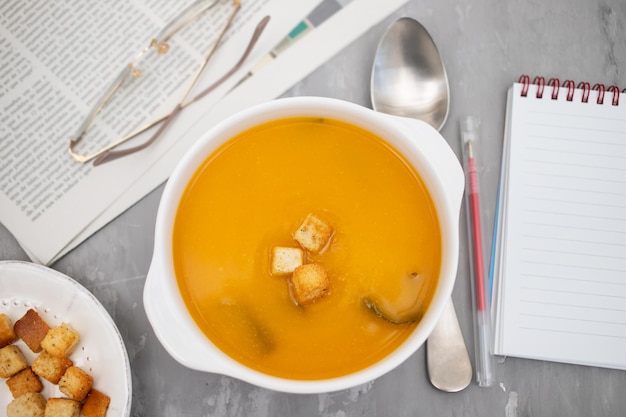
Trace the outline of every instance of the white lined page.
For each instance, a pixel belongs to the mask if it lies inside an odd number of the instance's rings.
[[[531,85],[527,97],[521,97],[521,84],[515,84],[511,90],[507,140],[509,153],[503,157],[504,164],[508,164],[501,194],[501,206],[506,215],[501,227],[500,280],[496,297],[504,297],[497,302],[495,353],[505,355],[626,369],[626,104],[612,106],[612,93],[606,93],[604,104],[596,104],[597,93],[592,90],[587,103],[582,102],[582,90],[576,90],[572,101],[566,101],[567,88],[561,87],[558,100],[551,99],[552,87],[546,87],[542,99],[536,98],[536,86]]]

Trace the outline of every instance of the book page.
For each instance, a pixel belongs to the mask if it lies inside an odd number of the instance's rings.
[[[521,85],[516,84],[512,92],[509,133],[508,179],[502,195],[506,217],[503,223],[501,294],[500,340],[496,340],[496,353],[538,359],[620,368],[626,368],[626,107],[622,102],[619,106],[611,105],[612,93],[607,93],[603,104],[596,104],[597,93],[592,90],[587,103],[582,101],[582,90],[576,90],[572,101],[566,100],[567,89],[562,87],[557,100],[551,99],[551,87],[547,87],[542,99],[536,98],[536,86],[531,86],[527,97],[521,97]]]
[[[141,152],[96,168],[89,164],[76,163],[68,154],[69,139],[102,93],[137,51],[149,44],[151,37],[186,4],[162,1],[126,2],[118,0],[101,4],[83,1],[66,2],[12,1],[0,4],[0,55],[4,64],[0,72],[0,219],[24,247],[35,262],[47,263],[131,186],[167,152],[184,132],[221,98],[307,14],[321,1],[315,0],[292,2],[285,0],[252,0],[245,3],[197,86],[201,90],[227,71],[240,57],[258,21],[268,13],[272,19],[245,65],[232,77],[209,96],[185,110],[154,145]],[[84,152],[88,152],[114,140],[137,124],[155,117],[172,108],[219,31],[232,2],[222,0],[203,17],[202,25],[183,29],[167,55],[168,65],[156,65],[155,78],[142,80],[145,94],[135,94],[129,89],[124,100],[119,100],[103,110],[101,119],[91,130]]]

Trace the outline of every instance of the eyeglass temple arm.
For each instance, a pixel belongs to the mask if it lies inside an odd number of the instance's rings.
[[[94,161],[94,166],[97,166],[105,162],[110,161],[137,151],[142,150],[154,142],[171,122],[171,121],[179,112],[185,100],[209,61],[215,52],[227,30],[241,7],[240,0],[234,0],[234,8],[219,33],[215,41],[196,72],[175,109],[165,116],[165,123],[145,143],[120,151],[114,151],[108,150],[99,156]]]
[[[183,108],[192,103],[199,100],[211,92],[234,74],[243,64],[253,49],[270,19],[270,16],[265,16],[258,24],[245,50],[240,59],[235,65],[218,80],[204,90],[199,93],[183,105]]]
[[[146,148],[152,144],[162,133],[166,129],[176,116],[183,108],[181,104],[178,104],[172,112],[160,119],[163,122],[158,129],[149,140],[139,145],[130,148],[119,150],[110,150],[105,152],[94,159],[93,166],[98,166],[104,163],[109,162],[127,155],[137,152]]]
[[[220,0],[197,0],[187,7],[163,28],[152,40],[153,45],[159,45],[160,43],[165,42],[191,21],[195,19],[200,14],[216,5]]]
[[[185,102],[187,97],[196,83],[209,61],[212,57],[216,51],[224,36],[241,7],[241,4],[239,0],[234,0],[234,8],[221,30],[211,48],[192,79],[182,97],[179,103],[181,104]]]
[[[74,150],[74,146],[80,141],[87,130],[91,125],[97,115],[130,75],[139,57],[146,53],[149,48],[165,42],[178,31],[201,13],[217,4],[219,0],[197,0],[180,13],[164,28],[153,38],[151,45],[145,48],[137,54],[130,64],[125,67],[109,86],[75,133],[70,139],[69,149],[68,150],[73,159],[79,162],[84,163],[119,145],[128,139],[123,138],[122,140],[112,143],[95,153],[88,155],[81,155]]]
[[[131,148],[120,150],[112,150],[110,146],[106,151],[101,153],[94,161],[94,167],[102,164],[139,151],[146,148],[158,138],[169,124],[175,115],[179,113],[181,110],[205,96],[211,92],[225,81],[241,67],[253,49],[265,28],[270,20],[270,16],[265,16],[258,24],[250,40],[246,49],[237,63],[223,76],[201,92],[188,101],[180,104],[170,113],[154,121],[113,144],[113,147],[121,144],[144,132],[160,122],[166,120],[166,123],[148,140],[144,143]]]
[[[70,137],[69,154],[78,162],[85,162],[95,157],[96,154],[88,155],[80,155],[74,151],[74,147],[82,138],[88,128],[92,123],[96,116],[115,93],[119,89],[123,82],[129,75],[133,68],[128,64],[120,73],[105,91],[105,92],[93,108],[74,135]],[[101,153],[109,149],[105,148],[99,152]]]

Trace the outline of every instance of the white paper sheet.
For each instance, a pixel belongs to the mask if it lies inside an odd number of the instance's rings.
[[[543,98],[536,98],[536,86],[531,86],[527,97],[521,97],[522,84],[516,84],[509,92],[507,130],[504,148],[499,230],[495,301],[495,354],[626,369],[626,210],[626,105],[612,105],[612,93],[607,93],[604,104],[596,104],[597,92],[591,92],[588,102],[582,100],[582,90],[576,89],[571,100],[566,99],[567,88],[562,88],[557,99],[551,99],[552,88],[547,86]]]

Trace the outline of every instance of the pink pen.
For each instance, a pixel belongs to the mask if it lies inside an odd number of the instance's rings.
[[[470,272],[473,301],[475,358],[476,362],[476,377],[479,386],[484,387],[492,386],[494,382],[493,370],[494,360],[492,353],[490,304],[486,289],[486,280],[482,233],[479,186],[476,156],[477,152],[478,128],[478,121],[471,117],[466,117],[461,120],[460,127],[464,168],[466,175],[466,206],[468,229],[468,244],[470,251]]]

